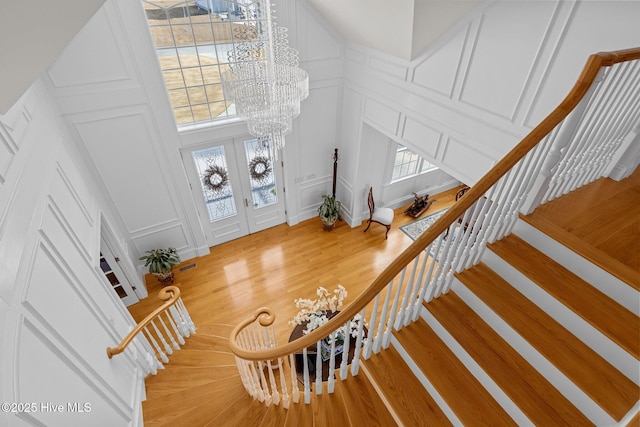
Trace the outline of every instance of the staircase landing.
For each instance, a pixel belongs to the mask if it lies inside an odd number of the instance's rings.
[[[631,176],[619,182],[606,178],[601,178],[590,184],[539,207],[532,214],[521,217],[524,221],[542,230],[551,237],[636,289],[640,291],[640,167]]]

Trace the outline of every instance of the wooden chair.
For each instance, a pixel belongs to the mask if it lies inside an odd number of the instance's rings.
[[[382,225],[386,227],[385,239],[387,239],[390,228],[394,217],[394,213],[393,209],[389,208],[376,208],[373,197],[372,188],[371,186],[368,196],[368,205],[370,213],[370,217],[368,220],[368,224],[364,232],[368,230],[372,222],[375,222]]]

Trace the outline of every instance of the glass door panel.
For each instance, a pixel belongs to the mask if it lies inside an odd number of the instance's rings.
[[[278,203],[277,185],[270,140],[263,140],[254,139],[244,141],[245,154],[248,167],[252,205],[254,209],[258,209]]]
[[[218,221],[238,214],[232,186],[229,180],[229,171],[225,154],[224,146],[216,146],[201,150],[193,151],[192,155],[200,183],[202,193],[207,210],[210,222]]]

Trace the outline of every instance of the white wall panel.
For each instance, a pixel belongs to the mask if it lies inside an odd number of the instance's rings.
[[[395,79],[403,81],[407,78],[408,70],[407,66],[390,60],[386,60],[378,57],[371,57],[369,62],[369,66],[372,71],[379,72],[383,73]]]
[[[402,133],[402,138],[411,144],[410,146],[415,147],[419,147],[421,153],[425,153],[430,159],[435,160],[437,156],[438,149],[442,138],[442,132],[417,120],[410,117],[406,117],[404,127]]]
[[[34,324],[27,320],[21,329],[17,351],[16,380],[16,402],[35,402],[38,406],[38,412],[31,414],[22,414],[24,419],[28,420],[31,425],[64,426],[87,426],[91,425],[120,426],[131,425],[130,414],[116,403],[106,398],[104,390],[97,384],[93,383],[77,365],[75,361],[62,354],[43,332],[38,331]],[[85,412],[72,412],[68,405],[79,403]],[[54,412],[51,405],[62,406],[62,412]]]
[[[467,70],[461,95],[461,101],[508,120],[512,120],[536,62],[540,48],[544,41],[556,8],[556,2],[498,2],[487,9],[483,15],[478,36],[474,44],[471,62]]]
[[[83,256],[89,261],[91,260],[92,245],[95,241],[96,232],[95,228],[96,224],[95,213],[91,207],[92,201],[84,188],[78,191],[65,171],[60,163],[58,162],[50,194],[50,198],[52,202],[60,212],[62,217],[67,221],[72,233],[73,237],[78,243],[82,251]],[[81,186],[83,182],[75,179],[74,182]],[[75,171],[69,170],[70,174]],[[84,193],[81,197],[80,192]]]
[[[134,81],[134,69],[130,66],[133,62],[129,52],[125,50],[116,42],[122,38],[122,28],[115,27],[117,20],[110,20],[108,16],[108,8],[102,7],[74,38],[55,61],[47,72],[55,88],[64,90],[64,94],[75,93],[88,90],[94,92],[99,87],[103,90],[108,89],[137,86]],[[90,85],[90,88],[71,88]],[[83,58],[82,62],[76,59]]]
[[[101,114],[101,118],[97,115],[91,115],[93,119],[74,119],[75,126],[95,164],[98,172],[105,184],[111,197],[118,208],[129,232],[134,233],[140,230],[146,230],[151,226],[163,224],[177,218],[177,209],[172,198],[169,184],[161,166],[165,163],[158,159],[163,154],[158,150],[152,128],[148,123],[147,113],[142,111],[119,112],[119,116],[113,116],[113,112]]]
[[[638,27],[638,19],[640,15],[640,1],[623,1],[611,0],[609,1],[582,1],[577,3],[570,19],[564,23],[563,36],[546,71],[539,93],[533,103],[525,124],[531,127],[536,125],[559,104],[568,93],[576,81],[589,56],[593,53],[625,49],[640,46],[640,31]]]
[[[400,119],[400,112],[391,108],[391,107],[371,98],[367,98],[365,102],[364,118],[376,127],[382,130],[386,131],[392,135],[397,135]]]
[[[180,252],[181,249],[187,248],[189,243],[183,224],[178,222],[173,221],[166,224],[157,224],[152,227],[134,232],[131,237],[140,251],[143,252],[145,248],[151,248],[166,247],[166,243],[169,242]]]
[[[59,256],[43,241],[37,245],[28,282],[26,285],[22,303],[29,313],[43,325],[42,332],[55,341],[58,352],[76,360],[75,363],[95,385],[93,387],[102,389],[107,397],[124,410],[131,410],[132,395],[131,378],[135,378],[135,370],[121,359],[117,364],[118,375],[111,374],[114,364],[106,356],[106,347],[112,344],[114,337],[105,330],[98,313],[92,310],[91,303],[72,272],[67,270]]]
[[[306,180],[328,176],[332,174],[333,166],[332,157],[334,149],[337,145],[336,136],[337,116],[335,107],[328,110],[327,105],[337,105],[338,99],[338,89],[334,86],[325,87],[312,89],[308,98],[301,105],[302,112],[300,116],[293,124],[297,129],[299,152],[304,153],[299,160],[300,177]]]
[[[413,72],[412,82],[418,86],[433,90],[450,98],[453,94],[454,84],[458,75],[460,63],[462,56],[466,38],[469,32],[469,26],[467,25],[454,36],[450,41],[431,53],[424,59],[417,63]]]
[[[492,156],[488,155],[482,151],[482,147],[476,147],[453,138],[449,137],[446,141],[442,155],[442,162],[447,164],[449,169],[455,172],[454,176],[467,185],[472,185],[490,169],[495,163]]]

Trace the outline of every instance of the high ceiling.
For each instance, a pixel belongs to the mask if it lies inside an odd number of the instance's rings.
[[[308,0],[345,39],[351,42],[371,48],[404,60],[412,60],[441,34],[482,2],[477,0]]]
[[[0,114],[5,114],[40,74],[47,69],[73,37],[106,0],[58,0],[54,2],[42,0],[25,1],[4,1],[0,6],[0,96]],[[442,33],[482,1],[473,0],[308,0],[347,41],[362,45],[405,60],[411,60]]]

